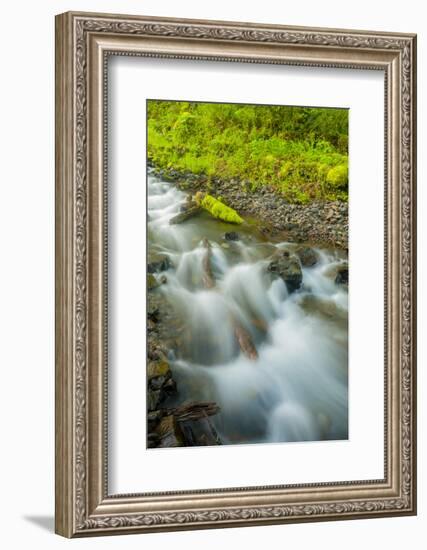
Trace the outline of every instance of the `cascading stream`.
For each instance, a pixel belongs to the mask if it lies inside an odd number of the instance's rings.
[[[211,419],[223,443],[246,443],[346,439],[348,435],[348,403],[347,332],[348,292],[343,285],[336,284],[331,274],[337,265],[346,260],[339,251],[316,249],[318,260],[314,267],[302,267],[303,283],[299,290],[289,293],[283,279],[272,277],[268,270],[272,255],[279,250],[293,252],[296,246],[290,243],[262,241],[250,227],[230,225],[203,214],[179,224],[169,223],[186,201],[186,195],[172,184],[148,175],[148,232],[149,254],[161,254],[170,257],[170,268],[163,274],[154,274],[158,278],[166,276],[166,282],[159,287],[171,309],[182,321],[182,337],[178,351],[170,354],[171,369],[178,386],[178,394],[171,402],[172,406],[188,400],[215,401],[221,411]],[[236,338],[236,326],[241,328],[249,335],[257,350],[258,358],[254,360],[242,353]],[[207,251],[205,238],[209,242],[214,287],[206,288],[203,283],[203,259]],[[225,231],[238,231],[239,241],[224,241]]]

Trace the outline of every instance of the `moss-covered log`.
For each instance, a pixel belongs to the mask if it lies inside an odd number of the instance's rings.
[[[244,221],[234,209],[233,209],[214,197],[206,193],[206,194],[200,192],[196,194],[195,199],[198,205],[202,208],[208,212],[214,217],[221,220],[229,223],[240,224]]]

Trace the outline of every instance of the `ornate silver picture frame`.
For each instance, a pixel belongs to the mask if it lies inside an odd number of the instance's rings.
[[[262,25],[231,22],[203,21],[69,12],[56,17],[56,511],[56,533],[68,537],[256,525],[409,515],[416,514],[416,89],[416,36],[409,34]],[[110,56],[131,56],[246,63],[256,70],[257,64],[275,64],[372,70],[384,72],[385,264],[384,467],[384,478],[361,481],[331,482],[150,493],[110,494],[108,490],[107,307],[107,207],[107,61]]]

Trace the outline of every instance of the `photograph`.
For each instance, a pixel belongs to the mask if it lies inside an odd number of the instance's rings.
[[[239,21],[241,11],[222,13],[219,8],[199,19],[175,4],[169,12],[136,14],[69,11],[55,15],[55,234],[55,454],[55,501],[54,532],[69,538],[200,530],[287,524],[301,547],[299,523],[306,534],[321,522],[345,524],[349,541],[358,541],[356,530],[347,520],[404,517],[417,515],[417,129],[417,19],[410,10],[371,9],[368,28],[353,29],[361,6],[339,14],[313,3],[309,22],[304,8],[298,20],[272,6]],[[389,543],[403,542],[406,533],[390,520]],[[18,203],[39,213],[33,200]],[[411,533],[420,533],[423,525],[412,523]],[[40,165],[46,167],[44,152],[36,154]],[[50,140],[31,139],[36,148]]]
[[[307,442],[348,439],[348,327],[349,255],[348,232],[349,178],[349,109],[328,107],[204,102],[147,99],[147,214],[147,448]]]

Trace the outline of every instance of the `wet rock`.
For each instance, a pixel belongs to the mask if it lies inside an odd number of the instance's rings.
[[[162,389],[166,394],[171,395],[177,393],[177,386],[176,381],[172,378],[168,378],[163,385]]]
[[[298,225],[295,223],[289,222],[284,224],[283,228],[288,231],[294,230],[298,228]]]
[[[149,432],[147,436],[147,444],[149,448],[157,447],[160,440],[160,438],[158,434],[154,432]]]
[[[348,284],[348,262],[343,262],[330,267],[325,273],[326,276],[332,280],[337,284],[345,286],[349,285]]]
[[[166,275],[161,275],[157,280],[156,278],[152,273],[148,273],[147,276],[147,286],[148,290],[153,290],[163,284],[167,283]]]
[[[221,441],[212,423],[209,418],[219,412],[220,408],[215,402],[192,402],[182,405],[172,411],[181,429],[186,446],[195,446],[220,445]]]
[[[147,368],[148,390],[148,410],[153,411],[170,396],[177,392],[177,387],[176,383],[173,379],[169,364],[165,359],[158,359],[160,360],[149,361]]]
[[[327,298],[320,297],[313,294],[307,294],[301,299],[300,304],[306,313],[324,318],[330,320],[336,320],[347,321],[347,311],[344,309],[339,307],[334,301]]]
[[[152,411],[156,410],[160,404],[161,398],[161,394],[160,390],[156,390],[148,389],[147,394],[147,408],[149,412]]]
[[[224,239],[227,241],[236,241],[240,240],[239,235],[237,232],[233,231],[229,232],[226,232],[224,235]]]
[[[148,432],[153,431],[160,421],[164,415],[164,414],[163,410],[153,410],[147,414]]]
[[[335,283],[341,285],[348,285],[348,266],[343,266],[338,269],[337,272],[335,279]]]
[[[147,374],[149,382],[153,379],[160,377],[165,377],[165,379],[169,378],[171,375],[169,364],[166,360],[159,360],[157,361],[149,361],[147,369]]]
[[[150,319],[147,320],[147,325],[148,331],[155,331],[157,326],[155,322]]]
[[[271,261],[268,266],[268,271],[274,275],[280,277],[285,283],[289,292],[293,292],[299,289],[302,283],[302,271],[300,262],[297,256],[293,254],[292,255],[287,251],[275,252]]]
[[[147,286],[148,290],[153,290],[159,286],[160,284],[152,273],[148,273],[147,276]]]
[[[159,377],[152,378],[150,381],[150,388],[153,390],[161,390],[165,384],[166,382],[166,377],[162,376],[157,376]]]
[[[149,274],[157,273],[168,270],[172,265],[169,256],[163,255],[154,255],[156,256],[151,255],[150,260],[147,266],[147,270]]]
[[[149,305],[148,309],[147,314],[148,319],[154,322],[158,322],[159,321],[159,317],[160,311],[158,307]]]
[[[205,446],[220,445],[221,441],[213,425],[210,421],[208,417],[206,417],[195,421],[191,420],[179,422],[186,446]]]
[[[183,446],[185,442],[183,434],[181,428],[174,415],[171,414],[162,418],[156,428],[156,433],[159,438],[158,447],[178,447]]]
[[[307,247],[301,247],[296,250],[296,252],[303,267],[310,267],[314,266],[317,262],[319,258],[317,252],[311,248]]]

